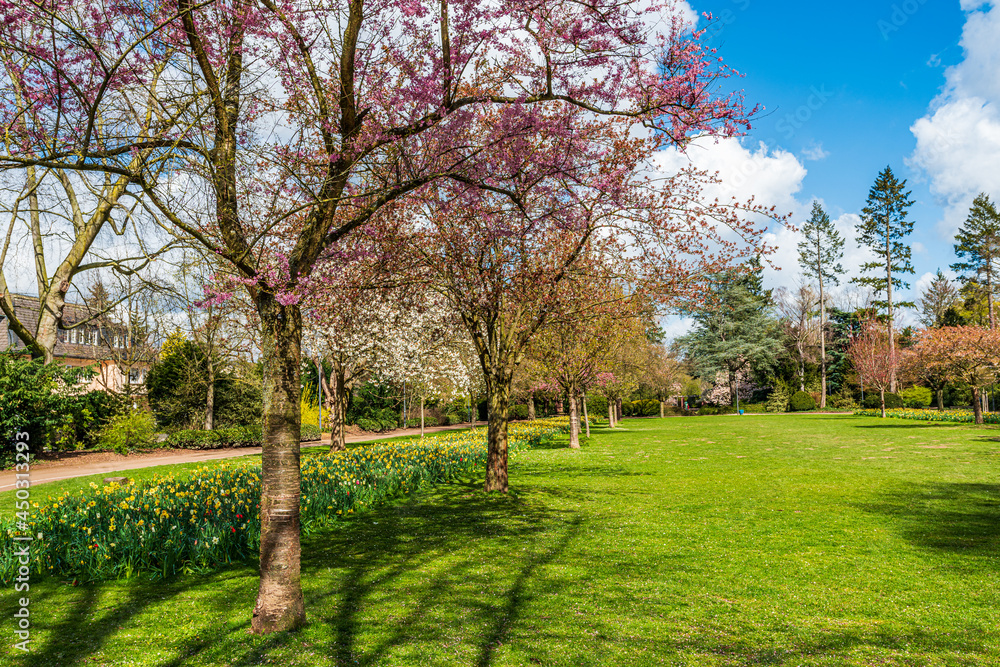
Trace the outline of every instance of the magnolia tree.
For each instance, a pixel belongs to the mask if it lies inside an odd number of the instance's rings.
[[[882,417],[886,417],[885,406],[885,392],[895,380],[898,357],[890,348],[892,343],[885,329],[877,320],[870,319],[862,321],[858,331],[850,335],[846,353],[863,382],[879,391]]]
[[[731,382],[730,374],[725,371],[717,371],[714,380],[714,386],[702,394],[702,400],[713,405],[736,405],[733,394],[734,385],[739,401],[745,403],[749,402],[754,393],[762,388],[753,379],[750,369],[743,368],[735,373],[735,383]]]
[[[262,335],[264,418],[259,589],[250,627],[256,634],[291,629],[306,620],[300,581],[299,394],[303,295],[323,288],[311,275],[318,262],[341,251],[340,243],[362,225],[382,223],[388,210],[440,183],[468,187],[467,197],[452,197],[472,215],[454,220],[458,239],[478,220],[497,226],[486,239],[514,239],[489,203],[477,200],[478,187],[524,199],[524,189],[565,180],[604,189],[616,197],[632,160],[618,162],[617,148],[635,144],[645,154],[660,146],[683,146],[696,134],[732,135],[749,126],[740,98],[717,96],[719,77],[729,74],[683,21],[668,2],[628,3],[618,0],[486,3],[468,2],[339,3],[261,0],[153,0],[146,2],[5,1],[0,46],[5,67],[0,76],[0,169],[58,169],[107,175],[184,236],[202,245],[228,265],[232,288],[245,290],[259,318]],[[505,384],[518,345],[478,346],[496,419],[491,423],[489,489],[506,489],[505,411],[498,387]],[[662,238],[675,248],[699,241],[711,226],[683,215],[675,226],[661,225]],[[471,332],[479,315],[466,311],[462,316]],[[677,188],[670,194],[689,202],[692,192]],[[467,237],[476,243],[483,238],[479,229]],[[503,348],[501,365],[491,362]],[[489,254],[494,244],[477,244]]]
[[[995,382],[1000,368],[1000,330],[974,326],[959,326],[925,330],[918,335],[918,341],[913,349],[929,373],[934,373],[952,380],[964,382],[971,386],[973,391],[973,407],[976,424],[983,424],[981,395],[983,388]]]

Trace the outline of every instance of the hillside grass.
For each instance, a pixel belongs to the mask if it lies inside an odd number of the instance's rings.
[[[579,452],[557,445],[524,453],[512,464],[510,495],[486,496],[478,479],[425,491],[352,517],[303,542],[303,580],[309,624],[298,632],[258,638],[247,633],[257,580],[252,565],[164,582],[131,581],[79,586],[49,579],[32,582],[33,646],[25,665],[788,665],[1000,665],[1000,593],[996,585],[1000,552],[1000,430],[994,427],[888,420],[841,415],[743,416],[625,420],[617,430],[597,429]],[[0,663],[13,664],[12,638],[0,645]],[[13,610],[15,593],[3,590],[0,607]],[[5,612],[5,635],[12,637],[10,613]]]

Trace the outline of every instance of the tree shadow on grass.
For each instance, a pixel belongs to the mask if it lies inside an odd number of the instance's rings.
[[[430,498],[410,498],[344,524],[342,529],[311,542],[307,568],[332,568],[345,573],[338,591],[312,590],[307,596],[307,608],[335,614],[312,618],[312,622],[329,625],[332,633],[327,652],[333,665],[368,665],[380,663],[398,646],[409,643],[441,643],[442,629],[426,622],[428,613],[444,605],[470,615],[467,626],[483,626],[477,665],[490,665],[495,648],[506,639],[528,597],[526,587],[538,570],[559,556],[574,538],[582,520],[572,513],[554,511],[513,494],[503,497],[484,495],[477,483],[442,487]],[[518,554],[508,561],[516,576],[497,603],[494,596],[475,595],[454,583],[481,576],[483,565],[474,551],[462,551],[469,544],[480,540],[517,546]],[[393,618],[384,618],[374,633],[378,641],[362,648],[358,644],[359,633],[370,633],[370,610],[405,577],[416,571],[434,572],[433,580],[408,593],[413,602],[405,606],[405,613]],[[494,586],[502,582],[486,582]]]
[[[953,553],[992,557],[1000,555],[1000,484],[956,483],[941,482],[907,486],[886,494],[879,502],[860,505],[865,511],[887,517],[896,527],[900,534],[916,546]]]

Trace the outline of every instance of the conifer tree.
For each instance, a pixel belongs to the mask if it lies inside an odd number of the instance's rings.
[[[1000,257],[1000,214],[986,193],[980,193],[974,200],[965,224],[959,230],[955,238],[954,251],[961,261],[951,265],[952,269],[960,273],[965,280],[977,283],[983,287],[988,309],[990,329],[996,329],[997,325],[993,299],[993,291],[997,281]]]
[[[898,180],[888,165],[878,176],[869,193],[866,204],[862,211],[860,223],[856,226],[858,242],[868,246],[877,256],[876,260],[862,264],[862,271],[871,275],[854,278],[850,282],[870,287],[875,293],[884,293],[886,299],[873,302],[877,308],[885,308],[887,315],[886,322],[889,354],[893,356],[891,367],[895,369],[894,320],[895,309],[902,307],[914,307],[914,303],[902,301],[893,302],[893,289],[909,288],[909,284],[898,278],[898,274],[914,274],[914,269],[911,263],[911,247],[902,240],[912,232],[914,222],[907,219],[907,210],[913,203],[909,191],[905,191],[906,180]],[[893,371],[889,387],[890,392],[896,392],[896,377]]]
[[[955,313],[960,302],[959,291],[939,268],[934,279],[928,287],[922,292],[918,305],[921,312],[921,322],[930,329],[948,325],[949,310]]]
[[[820,313],[821,374],[821,396],[820,407],[825,409],[827,394],[826,333],[826,319],[825,286],[828,281],[839,286],[839,275],[845,273],[840,261],[843,257],[844,240],[834,226],[830,218],[818,201],[814,201],[810,219],[802,226],[803,240],[798,244],[799,254],[799,262],[805,276],[818,282]]]

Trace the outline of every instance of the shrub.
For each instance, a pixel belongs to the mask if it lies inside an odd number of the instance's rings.
[[[766,403],[741,403],[739,407],[743,411],[748,414],[763,413],[767,412],[767,408]]]
[[[602,416],[607,417],[608,411],[608,402],[606,397],[599,395],[587,395],[587,402],[588,414],[591,416]]]
[[[816,403],[814,399],[809,393],[802,391],[797,391],[791,398],[789,402],[790,409],[793,411],[806,411],[816,409]]]
[[[114,417],[101,432],[99,441],[102,446],[123,455],[132,450],[149,448],[153,444],[156,428],[156,423],[152,414],[142,410],[134,410]]]
[[[438,419],[429,415],[425,415],[424,422],[424,427],[431,427],[440,425]],[[420,420],[418,416],[417,418],[409,418],[406,423],[407,428],[420,428]]]
[[[830,395],[827,402],[828,406],[835,409],[855,409],[859,406],[845,386],[840,392]]]
[[[509,411],[509,418],[512,420],[526,420],[528,417],[528,405],[511,405]]]
[[[905,407],[899,395],[887,392],[884,395],[886,409],[896,409]],[[864,407],[868,409],[877,409],[881,407],[880,395],[877,393],[870,393],[865,396]]]
[[[777,386],[771,392],[765,405],[768,413],[779,413],[788,411],[789,401],[789,397],[786,389],[781,386]]]
[[[263,442],[261,426],[250,425],[206,430],[184,430],[171,433],[165,444],[171,447],[190,449],[212,449],[228,447],[242,447],[261,446]],[[315,432],[318,440],[318,426],[310,426]],[[303,436],[308,427],[303,425]]]
[[[899,397],[903,402],[904,407],[919,409],[925,408],[930,405],[933,398],[933,392],[928,388],[919,386],[915,386],[899,392]]]
[[[301,441],[319,441],[321,438],[321,432],[319,426],[314,424],[302,424],[301,427],[300,437]]]

